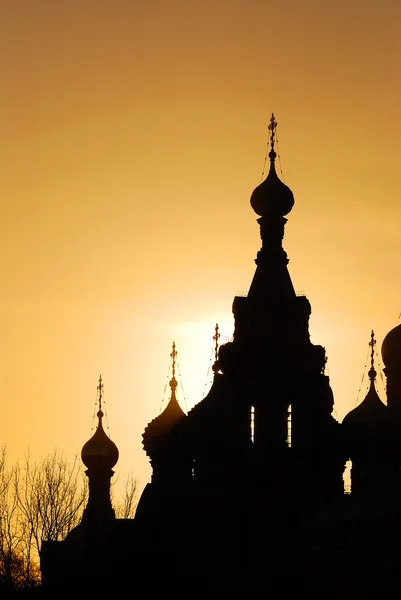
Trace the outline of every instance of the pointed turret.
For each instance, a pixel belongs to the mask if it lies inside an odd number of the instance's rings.
[[[114,473],[112,469],[118,461],[119,456],[119,452],[115,443],[108,437],[103,428],[102,421],[104,414],[102,410],[102,403],[104,386],[100,375],[97,388],[99,409],[97,413],[98,421],[98,426],[93,436],[84,445],[81,452],[81,457],[84,464],[87,467],[86,474],[89,480],[89,496],[88,503],[83,516],[83,521],[92,525],[98,526],[111,519],[115,518],[114,510],[112,508],[110,497],[110,480]]]
[[[387,406],[382,402],[376,390],[375,383],[377,373],[374,364],[374,350],[376,342],[372,329],[369,345],[371,349],[371,362],[368,374],[370,381],[369,389],[363,401],[343,418],[343,428],[349,456],[352,462],[351,474],[352,494],[363,494],[376,492],[388,485],[397,477],[398,467],[391,458],[391,430]]]
[[[172,377],[169,383],[171,391],[170,399],[164,411],[149,423],[143,434],[143,445],[146,452],[152,460],[154,453],[163,439],[179,421],[186,417],[186,415],[179,405],[176,395],[176,389],[178,385],[175,375],[175,369],[177,352],[175,342],[173,342],[172,349],[170,356],[172,360]]]
[[[293,356],[294,341],[297,346],[309,343],[308,321],[311,310],[310,305],[305,297],[296,295],[287,266],[289,261],[282,245],[285,224],[288,220],[283,216],[291,211],[294,201],[293,193],[278,177],[275,167],[276,154],[275,150],[277,121],[272,113],[269,126],[270,138],[270,171],[265,180],[253,190],[250,202],[255,212],[261,216],[258,220],[262,244],[255,260],[256,268],[247,296],[236,296],[233,303],[233,311],[235,322],[234,341],[245,342],[253,367],[272,364],[272,355],[283,364],[294,367],[297,361]],[[270,339],[270,348],[266,346],[266,339]],[[272,371],[278,371],[275,364]]]
[[[290,212],[294,204],[294,197],[292,191],[278,177],[275,167],[276,153],[274,149],[277,124],[274,114],[272,114],[269,127],[270,135],[270,150],[269,154],[270,168],[268,175],[264,181],[254,189],[250,201],[253,210],[260,216],[258,220],[262,242],[262,248],[258,253],[255,261],[257,268],[248,295],[254,301],[277,306],[279,304],[291,302],[295,296],[294,288],[287,270],[288,259],[286,253],[282,247],[282,242],[284,235],[284,227],[287,220],[284,216]]]
[[[268,176],[251,194],[251,206],[258,215],[262,245],[255,260],[257,267],[247,296],[236,296],[233,303],[235,326],[233,344],[223,346],[220,353],[221,371],[242,385],[241,395],[247,399],[253,419],[253,453],[261,464],[274,458],[274,466],[264,470],[266,480],[275,477],[287,485],[287,474],[297,464],[297,485],[304,495],[342,493],[342,471],[345,463],[339,452],[338,460],[334,449],[341,446],[339,425],[332,416],[333,396],[328,377],[324,373],[326,358],[324,348],[311,343],[309,331],[310,303],[305,295],[296,295],[288,269],[288,258],[282,244],[287,215],[294,205],[294,194],[278,177],[275,166],[276,154],[275,150],[277,122],[273,113],[270,120],[270,170]],[[327,464],[334,465],[327,476]],[[312,472],[311,464],[317,465]],[[319,461],[313,459],[318,453]],[[288,451],[291,438],[291,452]]]
[[[371,425],[374,427],[376,424],[387,421],[387,408],[380,398],[376,390],[375,384],[377,373],[374,367],[374,350],[376,342],[373,331],[372,329],[369,345],[371,348],[371,364],[368,374],[370,382],[369,389],[363,401],[355,408],[348,413],[344,418],[343,423],[347,426]]]
[[[170,386],[171,392],[170,399],[164,411],[149,423],[143,434],[143,446],[148,456],[150,457],[153,469],[152,481],[171,477],[180,469],[179,465],[180,461],[180,451],[176,446],[170,435],[176,425],[186,418],[185,412],[181,409],[176,396],[176,389],[178,385],[175,375],[176,361],[177,354],[175,342],[173,342],[172,349],[170,356],[172,360],[172,377],[170,381]]]

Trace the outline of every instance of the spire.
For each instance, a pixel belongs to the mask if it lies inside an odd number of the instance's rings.
[[[253,191],[250,202],[253,209],[259,216],[278,216],[282,217],[290,212],[294,203],[294,199],[292,191],[280,180],[276,173],[275,166],[276,153],[274,149],[276,139],[276,134],[277,122],[272,112],[268,128],[270,132],[270,150],[269,154],[270,162],[270,169],[267,178]]]
[[[172,351],[170,355],[172,359],[172,379],[171,379],[169,384],[172,391],[172,397],[174,393],[174,398],[175,396],[175,391],[178,385],[175,376],[175,361],[177,354],[175,342],[173,340]]]
[[[377,373],[374,366],[374,356],[375,352],[376,340],[374,335],[374,331],[372,329],[369,345],[371,349],[370,356],[371,365],[369,370],[368,375],[370,382],[369,390],[365,398],[364,403],[372,409],[372,407],[376,407],[372,410],[375,410],[378,406],[380,411],[382,406],[385,408],[385,406],[380,399],[378,395],[376,390],[375,383]]]
[[[143,434],[143,445],[148,455],[152,456],[157,448],[158,442],[162,440],[164,436],[168,434],[175,424],[182,420],[186,415],[179,405],[176,395],[176,389],[178,385],[175,375],[177,352],[175,342],[173,342],[170,357],[172,360],[172,377],[169,383],[171,390],[170,400],[164,411],[149,423]]]
[[[275,150],[277,122],[274,113],[272,113],[269,126],[270,157],[270,170],[265,180],[253,190],[250,202],[253,209],[260,216],[257,220],[260,226],[260,233],[262,241],[262,248],[258,253],[255,261],[257,268],[248,295],[265,307],[268,302],[277,306],[294,302],[295,292],[287,268],[288,260],[287,255],[282,246],[285,224],[288,220],[283,216],[290,212],[294,203],[293,193],[278,177],[275,168],[275,162],[276,154]]]
[[[103,384],[101,374],[99,377],[99,382],[97,387],[98,395],[99,410],[97,414],[97,415],[99,418],[103,417],[102,406],[102,401],[104,385]]]
[[[178,384],[175,375],[176,362],[177,352],[174,340],[172,346],[172,351],[170,354],[172,361],[172,377],[169,383],[171,391],[170,400],[163,414],[167,413],[168,416],[179,415],[184,414],[180,406],[176,397],[176,391]]]
[[[102,523],[115,519],[115,514],[111,504],[110,493],[110,480],[114,473],[112,469],[117,462],[119,457],[119,452],[117,447],[106,434],[102,425],[102,419],[104,415],[102,408],[103,391],[104,389],[102,378],[100,374],[97,388],[98,406],[98,425],[94,434],[90,439],[83,447],[81,453],[81,458],[87,469],[85,473],[89,480],[89,494],[88,503],[83,514],[83,522],[90,526],[94,526],[99,527]]]
[[[107,435],[103,429],[102,420],[104,414],[102,410],[102,404],[104,385],[100,374],[97,388],[98,402],[99,409],[97,413],[98,421],[98,425],[95,433],[92,437],[83,447],[81,453],[81,457],[83,462],[88,469],[102,469],[109,470],[117,463],[119,455],[118,448]]]
[[[173,422],[178,419],[185,415],[178,402],[176,395],[176,389],[178,385],[175,375],[177,351],[175,342],[173,341],[172,347],[172,351],[170,354],[172,361],[172,377],[169,383],[171,389],[171,393],[170,400],[166,408],[162,414],[156,419],[163,417],[163,421],[166,425],[168,422]]]
[[[371,336],[371,341],[370,339],[369,345],[371,348],[371,367],[368,373],[369,378],[371,383],[371,387],[374,383],[377,374],[375,369],[374,368],[374,350],[376,343],[376,341],[374,336],[374,332],[372,329]]]
[[[374,366],[374,357],[376,341],[374,336],[374,332],[372,329],[369,345],[371,349],[370,356],[370,368],[368,374],[370,381],[369,389],[363,401],[354,409],[349,412],[344,418],[343,423],[348,424],[373,424],[388,420],[387,419],[387,408],[380,398],[376,390],[375,383],[377,373]]]
[[[268,127],[269,131],[271,131],[270,142],[271,150],[269,154],[269,158],[271,159],[271,162],[275,160],[276,156],[276,154],[274,150],[275,140],[275,131],[277,127],[277,122],[275,121],[275,117],[273,113],[272,114],[270,119],[270,123]]]

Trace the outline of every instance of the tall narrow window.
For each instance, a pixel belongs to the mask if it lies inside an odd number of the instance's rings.
[[[292,406],[290,405],[288,406],[287,419],[287,447],[291,447],[292,424]]]
[[[254,423],[255,415],[255,410],[254,406],[251,406],[250,409],[250,437],[252,444],[254,441],[254,429],[255,421]]]

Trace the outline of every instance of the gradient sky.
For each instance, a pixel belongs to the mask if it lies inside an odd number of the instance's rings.
[[[1,243],[0,350],[0,445],[6,444],[11,460],[22,459],[27,452],[38,458],[60,447],[72,458],[92,434],[98,378],[102,374],[109,435],[120,448],[120,460],[115,469],[121,479],[131,468],[143,487],[151,473],[141,442],[142,431],[166,401],[172,340],[177,346],[183,409],[198,403],[208,386],[215,322],[220,324],[222,342],[233,334],[231,304],[236,292],[247,292],[255,269],[254,259],[260,247],[259,229],[248,199],[262,178],[271,111],[276,114],[279,155],[278,170],[295,195],[295,205],[288,217],[284,244],[295,289],[306,293],[312,305],[311,341],[325,346],[328,356],[327,370],[335,396],[335,415],[339,420],[362,399],[367,387],[366,361],[372,327],[376,334],[378,354],[384,335],[397,324],[401,310],[401,3],[397,0],[282,0],[144,1],[120,0],[0,0],[0,129]],[[380,378],[377,391],[384,397]]]

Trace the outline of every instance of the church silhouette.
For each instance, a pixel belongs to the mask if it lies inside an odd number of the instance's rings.
[[[329,378],[325,373],[326,356],[324,347],[310,342],[309,325],[311,306],[306,296],[296,294],[287,267],[289,261],[282,245],[285,223],[294,203],[293,193],[279,178],[275,169],[276,122],[273,114],[270,121],[270,172],[252,193],[250,201],[260,227],[261,247],[255,260],[256,268],[247,296],[234,296],[232,307],[235,323],[233,339],[217,348],[218,330],[216,325],[216,351],[213,382],[208,395],[186,414],[176,398],[176,349],[173,343],[171,393],[166,409],[143,428],[143,447],[152,465],[152,478],[143,491],[134,520],[116,519],[110,500],[110,483],[119,450],[102,429],[101,382],[97,430],[81,451],[89,482],[89,499],[81,523],[61,542],[44,542],[41,551],[42,589],[56,595],[58,589],[70,592],[133,594],[144,591],[148,594],[168,593],[188,597],[236,594],[283,597],[302,592],[325,598],[353,597],[357,594],[392,594],[398,587],[401,559],[400,519],[401,515],[401,324],[388,333],[381,346],[386,382],[387,404],[382,403],[375,389],[374,332],[371,336],[370,388],[365,399],[339,423],[332,415],[334,400]],[[347,460],[352,460],[351,491],[344,489],[343,474]]]

